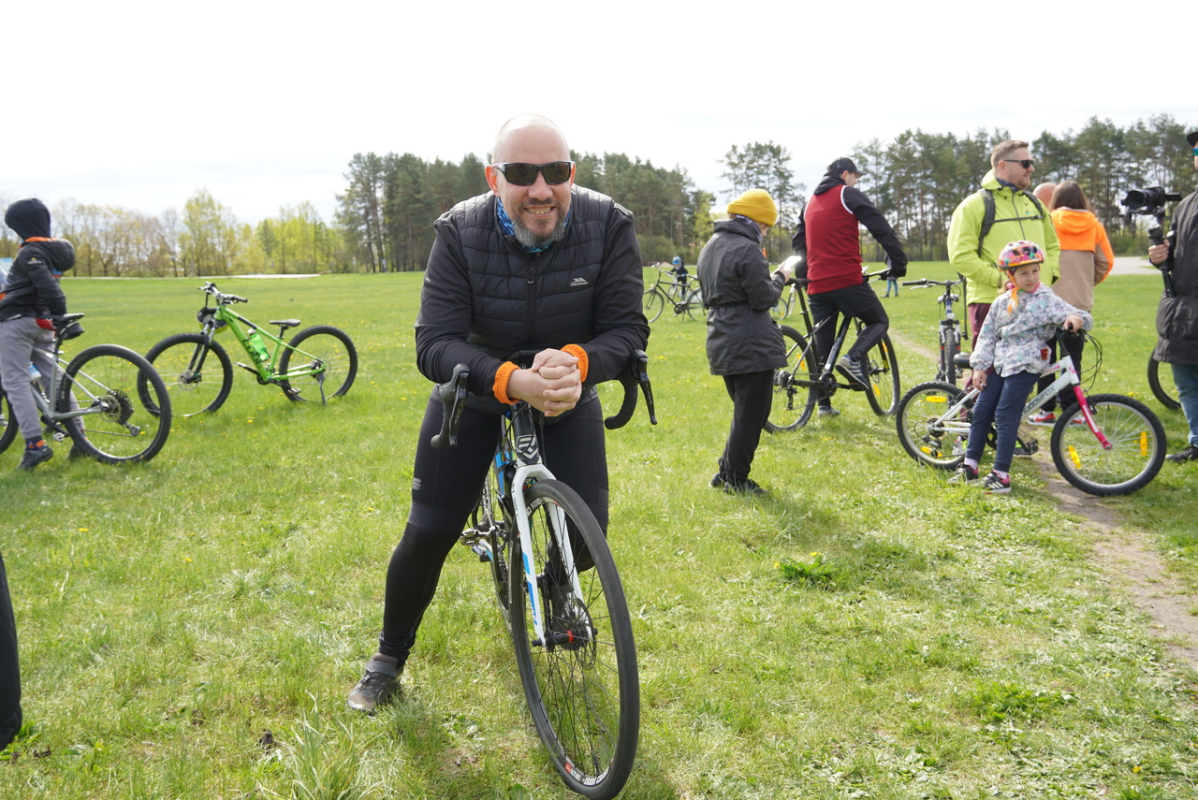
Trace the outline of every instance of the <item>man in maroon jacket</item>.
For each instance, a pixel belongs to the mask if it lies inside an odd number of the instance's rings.
[[[895,233],[883,215],[862,192],[854,187],[863,173],[850,158],[840,158],[832,163],[802,213],[791,245],[806,265],[807,288],[814,324],[830,321],[816,330],[815,339],[819,351],[825,359],[834,342],[839,313],[859,318],[866,324],[858,337],[836,364],[837,371],[864,388],[866,382],[860,367],[860,361],[888,330],[889,319],[879,299],[863,278],[859,225],[864,225],[888,254],[886,277],[900,278],[906,274],[907,258]],[[827,397],[820,397],[820,416],[836,416]]]

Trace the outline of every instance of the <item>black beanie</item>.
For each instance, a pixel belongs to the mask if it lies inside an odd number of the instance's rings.
[[[36,237],[51,238],[51,214],[43,202],[35,198],[17,201],[11,204],[8,208],[5,215],[5,224],[24,240]]]

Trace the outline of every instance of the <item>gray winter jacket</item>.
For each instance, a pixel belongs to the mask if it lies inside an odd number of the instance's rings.
[[[715,222],[715,233],[699,254],[697,271],[707,312],[707,354],[713,375],[735,375],[771,370],[787,365],[781,329],[769,315],[769,309],[778,303],[784,284],[781,274],[771,277],[767,260],[753,232],[736,219]]]

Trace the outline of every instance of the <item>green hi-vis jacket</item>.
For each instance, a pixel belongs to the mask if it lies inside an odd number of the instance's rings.
[[[947,246],[951,267],[967,279],[966,304],[991,304],[1005,289],[1007,273],[995,268],[1000,253],[1008,243],[1019,240],[1031,241],[1040,246],[1046,259],[1042,268],[1041,282],[1050,285],[1058,280],[1060,246],[1046,207],[1042,212],[1031,198],[999,183],[992,168],[983,179],[982,188],[992,190],[995,203],[995,213],[993,225],[982,244],[982,253],[978,254],[978,240],[984,217],[985,200],[981,193],[973,193],[962,201],[953,213],[948,234]]]

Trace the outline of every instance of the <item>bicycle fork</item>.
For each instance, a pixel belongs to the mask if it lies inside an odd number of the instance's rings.
[[[528,595],[533,621],[534,637],[532,645],[553,647],[560,642],[549,641],[545,611],[538,582],[549,580],[547,575],[538,577],[533,562],[533,544],[524,487],[541,479],[553,479],[552,473],[541,463],[519,466],[516,471],[511,492],[520,547],[525,589]],[[582,593],[564,513],[556,504],[548,504],[548,510],[551,516],[554,539],[563,570],[570,582],[570,587],[574,597],[581,597]]]

